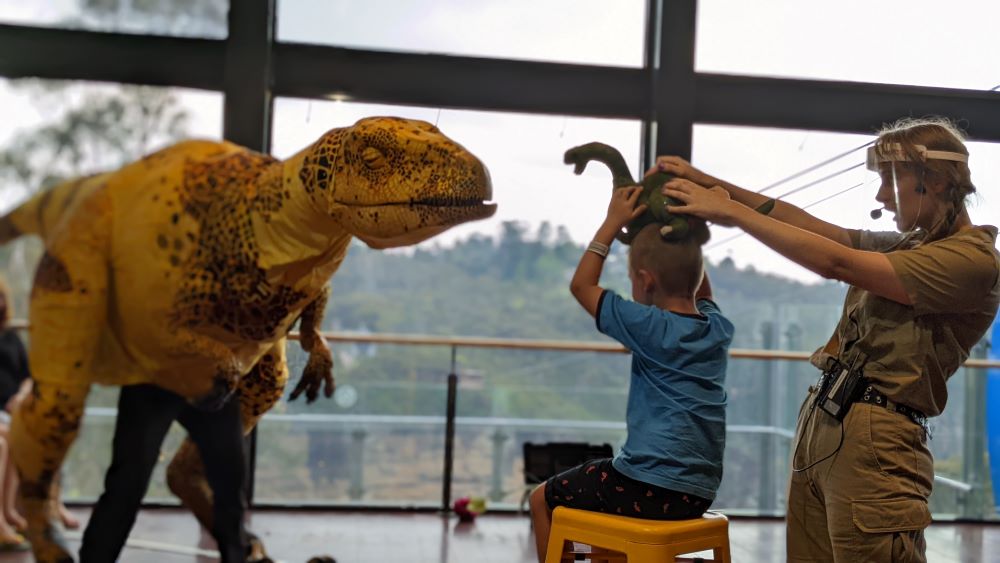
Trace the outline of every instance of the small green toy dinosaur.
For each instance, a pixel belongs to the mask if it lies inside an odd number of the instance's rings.
[[[666,209],[667,205],[683,205],[680,201],[662,195],[660,188],[674,176],[661,172],[657,172],[644,178],[640,185],[643,189],[636,205],[647,204],[647,211],[628,224],[624,230],[616,235],[616,239],[627,246],[645,226],[651,223],[662,223],[661,234],[665,240],[678,240],[684,238],[689,232],[688,217],[670,213]],[[574,165],[574,173],[578,175],[583,173],[589,161],[594,160],[604,163],[612,172],[613,189],[637,185],[632,176],[620,152],[613,147],[600,142],[592,142],[568,149],[564,156],[564,163]]]
[[[589,161],[595,160],[604,163],[612,172],[613,189],[637,185],[643,188],[636,205],[647,204],[647,211],[628,224],[624,230],[616,235],[616,239],[627,246],[645,226],[654,223],[662,224],[660,232],[664,240],[682,240],[690,234],[691,228],[688,217],[668,212],[666,206],[683,205],[680,201],[663,195],[660,188],[675,176],[662,172],[657,172],[645,177],[640,185],[634,181],[620,152],[615,148],[600,142],[592,142],[566,150],[563,162],[574,165],[574,173],[578,175],[584,171]],[[756,209],[766,215],[773,208],[774,200],[770,200]]]

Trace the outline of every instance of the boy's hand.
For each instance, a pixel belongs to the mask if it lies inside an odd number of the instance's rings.
[[[607,216],[605,223],[619,230],[644,212],[647,208],[646,204],[636,206],[637,201],[642,192],[642,186],[630,186],[613,190],[608,209]]]

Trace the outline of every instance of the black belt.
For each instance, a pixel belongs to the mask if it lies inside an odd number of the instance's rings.
[[[892,401],[882,393],[876,389],[870,383],[865,385],[861,394],[856,400],[859,402],[863,402],[883,407],[890,411],[901,414],[922,427],[927,428],[927,417],[922,412],[902,404]]]

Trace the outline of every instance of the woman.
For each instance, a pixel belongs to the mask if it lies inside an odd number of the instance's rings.
[[[931,520],[927,502],[933,484],[933,459],[927,446],[926,419],[942,413],[947,400],[946,383],[991,325],[1000,299],[1000,259],[995,247],[996,227],[972,225],[964,201],[974,190],[968,166],[968,152],[957,129],[944,119],[902,120],[882,130],[868,154],[868,166],[882,177],[876,200],[894,215],[898,233],[882,233],[847,229],[823,221],[790,204],[778,200],[768,215],[754,211],[769,199],[712,177],[676,157],[659,157],[656,167],[678,177],[664,185],[664,193],[683,203],[668,210],[698,216],[718,224],[739,227],[784,256],[822,276],[850,284],[842,316],[829,342],[812,356],[812,363],[825,372],[817,388],[811,388],[798,418],[787,507],[787,561],[926,561],[923,531]]]

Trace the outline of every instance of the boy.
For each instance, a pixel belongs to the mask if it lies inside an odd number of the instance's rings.
[[[607,216],[578,265],[570,289],[576,299],[596,320],[598,330],[622,343],[632,351],[631,379],[627,410],[627,440],[616,458],[590,461],[549,479],[531,494],[531,508],[539,562],[544,562],[553,508],[562,506],[648,519],[686,519],[700,517],[713,501],[721,479],[725,431],[725,369],[734,327],[712,300],[708,277],[704,274],[701,247],[710,237],[704,221],[692,220],[690,235],[682,241],[666,242],[660,237],[658,224],[648,225],[634,238],[629,251],[629,275],[634,303],[598,286],[604,259],[616,233],[646,209],[645,205],[636,206],[641,187],[618,188],[613,192]]]

